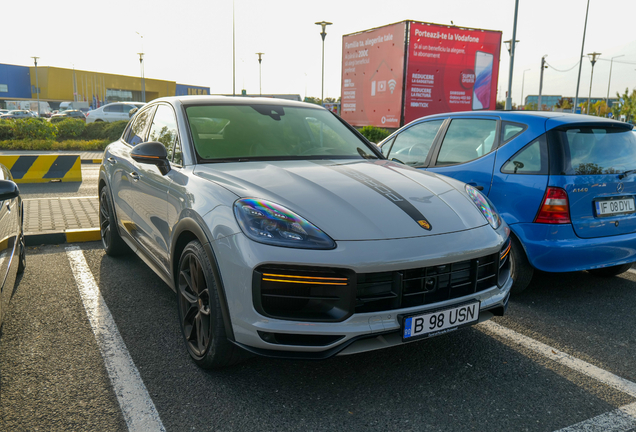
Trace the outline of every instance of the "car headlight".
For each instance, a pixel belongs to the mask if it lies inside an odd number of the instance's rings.
[[[332,249],[337,246],[332,239],[318,228],[305,219],[282,206],[268,201],[251,198],[244,198],[236,201],[234,205],[234,214],[243,232],[251,239],[258,242],[277,246],[308,249]]]
[[[482,213],[491,226],[495,229],[499,228],[502,222],[501,218],[498,213],[494,206],[487,197],[474,187],[468,184],[464,187],[466,191],[471,198],[474,203],[477,207]]]

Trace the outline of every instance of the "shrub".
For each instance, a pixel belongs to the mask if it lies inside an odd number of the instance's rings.
[[[16,139],[29,140],[54,140],[57,134],[57,130],[56,126],[40,118],[33,118],[31,119],[19,119],[14,121],[14,135]]]
[[[374,126],[364,126],[359,132],[366,137],[370,141],[373,143],[380,143],[384,139],[390,135],[390,132],[386,129],[379,128]]]
[[[14,137],[14,129],[13,122],[9,120],[0,120],[0,140],[6,140],[13,139]]]
[[[109,140],[112,142],[118,140],[122,136],[123,132],[127,125],[129,121],[123,120],[115,122],[109,123],[108,122],[108,126],[104,129],[104,135],[100,138]]]
[[[107,140],[68,140],[59,142],[52,140],[5,140],[0,142],[0,150],[66,150],[89,151],[99,151],[104,150],[106,146],[111,142]]]
[[[105,139],[104,133],[104,129],[109,125],[109,123],[103,122],[95,122],[91,123],[87,123],[85,128],[80,138],[89,140],[100,139]]]
[[[57,122],[56,125],[58,132],[57,136],[59,140],[65,140],[79,137],[82,133],[86,127],[85,121],[80,120],[82,119],[67,118],[61,121]]]

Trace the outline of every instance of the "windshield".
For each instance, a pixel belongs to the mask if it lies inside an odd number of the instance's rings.
[[[564,175],[583,175],[623,173],[626,171],[636,169],[636,133],[623,129],[586,127],[584,128],[574,128],[558,132],[559,139],[564,145]]]
[[[226,105],[190,106],[186,110],[196,151],[201,160],[248,159],[261,158],[268,159],[364,158],[377,158],[376,154],[369,148],[365,142],[327,111],[318,109],[286,106],[253,104],[254,105]]]

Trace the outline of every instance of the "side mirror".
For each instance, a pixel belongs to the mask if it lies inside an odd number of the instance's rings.
[[[19,196],[19,190],[17,184],[10,180],[0,180],[0,202],[5,200],[14,198]]]
[[[167,158],[167,151],[165,147],[162,143],[154,141],[139,144],[134,147],[131,153],[132,159],[140,163],[152,164],[157,166],[162,175],[166,175],[170,170],[170,164]]]

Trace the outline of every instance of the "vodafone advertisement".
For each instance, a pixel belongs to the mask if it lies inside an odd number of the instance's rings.
[[[432,24],[410,22],[407,73],[406,72],[404,124],[426,115],[445,112],[483,110],[494,110],[496,103],[496,91],[500,58],[501,32],[443,26]]]
[[[357,126],[373,125],[382,127],[395,128],[400,126],[404,81],[404,66],[406,22],[399,23],[343,37],[343,73],[341,95],[341,116],[351,124]]]

